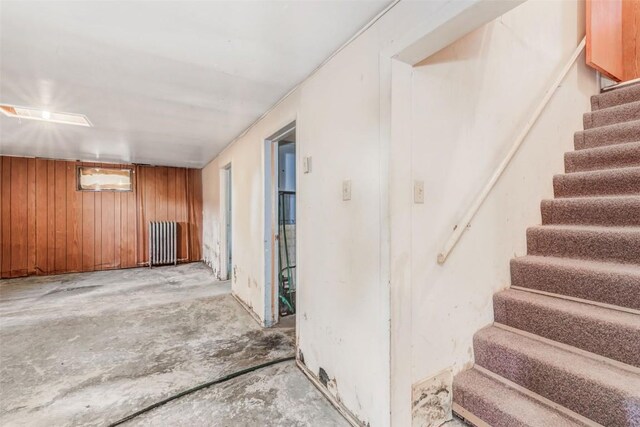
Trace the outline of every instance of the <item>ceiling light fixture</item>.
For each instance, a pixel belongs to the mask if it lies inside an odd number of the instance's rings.
[[[86,116],[82,114],[55,112],[46,111],[32,108],[9,105],[0,105],[0,111],[9,117],[50,122],[57,123],[91,127],[92,125]]]

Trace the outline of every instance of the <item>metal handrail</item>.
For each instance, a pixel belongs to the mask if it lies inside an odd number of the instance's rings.
[[[586,38],[583,38],[568,61],[552,84],[547,90],[543,98],[522,130],[514,142],[511,148],[480,193],[476,198],[463,217],[454,228],[452,233],[437,257],[438,264],[443,264],[460,239],[463,234],[470,226],[472,220],[519,149],[528,134],[538,119],[553,95],[573,65],[584,49],[586,44]]]

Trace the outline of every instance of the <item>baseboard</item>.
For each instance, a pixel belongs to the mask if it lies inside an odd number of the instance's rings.
[[[468,423],[476,427],[491,427],[490,425],[476,416],[475,415],[458,404],[453,401],[452,408],[453,412],[467,423]]]
[[[255,313],[253,309],[246,304],[243,300],[232,291],[231,294],[234,299],[245,309],[258,324],[262,327],[266,327],[265,323],[261,320],[257,313]]]
[[[324,396],[353,427],[365,427],[365,425],[356,418],[340,401],[336,400],[334,396],[329,393],[327,389],[309,369],[298,359],[295,360],[298,367]]]

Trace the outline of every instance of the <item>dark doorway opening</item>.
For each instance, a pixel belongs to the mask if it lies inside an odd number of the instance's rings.
[[[295,131],[286,138],[278,142],[278,242],[278,308],[280,317],[292,315],[296,312],[296,204],[296,154]]]

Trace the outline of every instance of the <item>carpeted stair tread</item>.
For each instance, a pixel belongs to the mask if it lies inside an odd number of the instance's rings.
[[[639,310],[640,310],[640,265],[632,264],[625,264],[555,257],[531,256],[523,256],[511,260],[511,285],[546,292]]]
[[[591,109],[594,111],[636,101],[640,101],[640,84],[637,83],[632,85],[608,91],[591,97]]]
[[[479,331],[474,337],[475,360],[477,364],[531,391],[605,426],[640,426],[640,375],[630,368],[628,369],[544,342],[502,329],[496,326],[490,326]]]
[[[640,227],[608,227],[561,225],[546,225],[527,228],[527,245],[528,255],[553,256],[627,263],[637,263],[640,258]]]
[[[640,134],[640,119],[634,121],[626,122],[579,131],[574,134],[574,146],[576,150],[626,143],[634,142],[638,141]]]
[[[605,426],[640,426],[640,83],[622,86],[591,97],[592,111],[583,115],[584,130],[574,133],[574,151],[564,155],[565,173],[553,177],[554,199],[541,201],[542,225],[527,228],[527,256],[511,260],[511,288],[493,295],[495,324],[475,333],[473,340],[475,363],[474,369],[457,375],[454,380],[454,401],[458,410],[494,426],[564,425],[589,424],[588,419]]]
[[[628,167],[626,168],[571,173],[558,175],[553,176],[553,185],[555,197],[568,197],[589,196],[612,195],[640,195],[640,167]]]
[[[585,426],[585,424],[571,418],[551,407],[521,392],[505,383],[490,377],[475,369],[471,369],[456,376],[453,383],[453,396],[454,402],[462,407],[493,427],[564,427]]]
[[[635,142],[592,148],[569,152],[565,153],[565,171],[568,173],[574,172],[598,170],[629,167],[634,166],[640,166],[640,140]]]
[[[637,101],[610,107],[591,112],[584,113],[583,118],[584,130],[588,129],[636,120],[640,120],[640,101]]]
[[[640,195],[633,195],[629,196],[611,196],[564,198],[541,201],[542,224],[573,224],[596,225],[629,226],[640,226]]]
[[[640,315],[580,302],[518,290],[509,289],[493,295],[494,313],[496,322],[612,359],[640,368]]]

